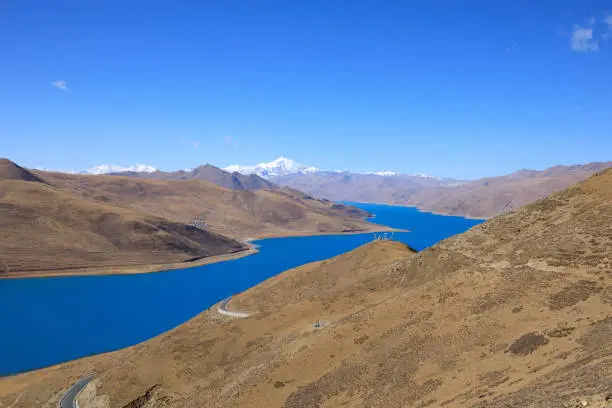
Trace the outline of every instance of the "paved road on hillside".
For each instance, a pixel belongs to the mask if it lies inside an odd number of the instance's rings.
[[[222,301],[219,305],[218,309],[218,313],[228,316],[240,318],[245,318],[250,316],[250,313],[242,312],[234,312],[227,310],[227,305],[230,300],[231,300],[231,296]]]
[[[75,383],[63,396],[58,407],[63,408],[78,408],[76,401],[77,396],[94,377],[94,374],[91,374],[82,378]]]

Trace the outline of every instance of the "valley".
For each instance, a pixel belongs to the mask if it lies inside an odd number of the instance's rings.
[[[417,253],[403,243],[379,240],[339,256],[289,270],[233,297],[228,306],[233,310],[249,310],[253,316],[236,320],[218,315],[214,307],[175,329],[136,346],[0,380],[0,402],[11,404],[21,395],[15,406],[51,406],[70,384],[93,370],[98,374],[79,398],[79,406],[180,407],[257,407],[270,405],[290,407],[331,406],[462,406],[493,407],[520,406],[561,406],[583,400],[592,405],[605,404],[612,380],[610,339],[612,247],[612,170],[607,170],[563,191],[493,219]],[[312,326],[317,319],[324,324],[319,328]]]
[[[474,180],[462,180],[446,177],[439,177],[422,174],[405,174],[386,171],[359,173],[348,171],[329,171],[298,163],[286,157],[280,157],[273,161],[252,166],[231,165],[225,168],[225,180],[220,182],[222,170],[210,165],[200,166],[190,171],[166,172],[130,172],[113,174],[158,179],[205,179],[235,189],[273,189],[277,186],[286,186],[309,194],[315,197],[332,200],[399,205],[416,207],[424,211],[480,219],[489,218],[531,203],[583,180],[596,172],[612,166],[612,162],[597,162],[580,165],[559,165],[542,170],[519,170],[509,174],[482,178]]]
[[[612,408],[612,105],[612,7],[605,1],[542,2],[278,1],[147,2],[75,1],[10,1],[0,6],[1,55],[0,128],[0,408]]]

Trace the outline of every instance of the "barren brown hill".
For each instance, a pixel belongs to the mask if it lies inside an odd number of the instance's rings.
[[[115,173],[114,175],[129,177],[143,178],[163,180],[205,180],[226,188],[233,190],[254,190],[267,189],[271,190],[276,188],[275,184],[254,174],[248,175],[243,175],[237,172],[231,173],[209,164],[206,164],[189,171],[181,170],[174,172],[164,172],[160,171],[150,172],[131,172]]]
[[[252,317],[234,320],[218,315],[214,307],[176,329],[134,347],[0,380],[0,400],[6,407],[53,407],[69,385],[92,370],[98,374],[79,399],[81,408],[118,407],[141,408],[164,407],[467,407],[551,407],[604,406],[612,389],[612,170],[608,170],[560,193],[491,220],[416,254],[401,243],[378,241],[327,261],[309,264],[284,273],[232,298],[229,309],[252,312]],[[322,327],[312,326],[319,319]]]
[[[317,234],[322,233],[337,233],[349,231],[364,231],[385,229],[362,220],[368,214],[352,207],[334,207],[331,202],[315,199],[300,192],[283,190],[230,190],[203,180],[156,180],[114,176],[98,176],[35,172],[39,177],[54,186],[81,196],[101,202],[134,209],[187,224],[197,217],[205,221],[208,230],[236,238]]]
[[[8,159],[0,158],[0,181],[10,180],[29,181],[41,181],[39,179],[27,170],[19,166]]]
[[[526,205],[583,180],[596,172],[612,166],[612,162],[602,162],[583,165],[557,166],[540,171],[530,170],[521,170],[505,176],[491,177],[468,182],[459,182],[455,180],[443,180],[405,176],[384,176],[328,172],[285,176],[273,180],[282,185],[288,185],[316,196],[336,200],[343,200],[414,206],[426,211],[477,218],[488,218]]]
[[[467,216],[477,218],[488,218],[524,206],[570,186],[585,179],[596,172],[612,166],[612,162],[602,162],[583,165],[563,166],[556,166],[541,171],[523,170],[505,176],[484,178],[454,187],[439,187],[431,189],[424,189],[406,200],[405,203],[417,206],[421,209],[445,214]]]
[[[31,172],[7,160],[1,160],[0,165],[0,272],[4,277],[29,276],[44,274],[143,272],[185,266],[185,261],[210,262],[211,256],[232,254],[248,248],[234,240],[255,237],[348,232],[386,229],[362,220],[368,214],[352,207],[337,206],[291,190],[266,191],[230,190],[201,180],[182,181],[144,180],[126,177],[71,175],[38,171]],[[199,228],[190,226],[196,218]]]
[[[77,270],[93,270],[101,268],[100,272],[110,272],[128,267],[139,267],[146,271],[149,266],[177,263],[218,255],[228,254],[247,249],[243,244],[215,233],[159,217],[143,214],[133,210],[92,201],[39,182],[28,182],[16,180],[2,180],[0,185],[0,273],[4,276],[25,276],[29,274],[49,272],[60,273],[71,273]]]

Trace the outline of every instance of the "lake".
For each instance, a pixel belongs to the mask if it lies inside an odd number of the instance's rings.
[[[235,260],[177,270],[144,274],[39,278],[0,280],[0,376],[26,371],[90,355],[126,347],[146,340],[177,326],[230,295],[244,290],[285,270],[310,262],[325,259],[353,249],[372,240],[374,234],[354,234],[268,239],[256,241],[260,248],[260,253]],[[413,208],[358,203],[353,205],[376,214],[375,223],[412,231],[408,233],[394,233],[393,239],[405,242],[417,250],[421,250],[445,238],[463,232],[482,221],[421,212]]]

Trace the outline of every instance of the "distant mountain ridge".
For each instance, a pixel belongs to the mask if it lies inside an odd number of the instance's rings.
[[[40,167],[36,167],[35,170],[38,170],[52,172],[57,172],[71,174],[88,174],[97,175],[114,173],[133,172],[146,172],[148,173],[158,171],[155,167],[145,164],[136,164],[132,166],[125,167],[117,165],[111,164],[105,164],[101,165],[95,166],[85,170],[69,170],[51,169]]]
[[[206,180],[225,188],[233,190],[273,190],[277,188],[275,184],[255,174],[244,175],[237,172],[231,173],[209,164],[206,164],[193,169],[180,170],[173,172],[165,172],[157,170],[152,172],[136,171],[118,172],[108,173],[112,175],[161,180]]]
[[[268,178],[293,174],[306,174],[318,172],[320,170],[311,166],[307,166],[296,162],[288,158],[282,156],[271,162],[263,163],[253,166],[231,165],[223,169],[230,172],[236,172],[247,175],[250,174],[256,174],[262,177]]]
[[[386,170],[366,173],[358,173],[337,170],[328,171],[305,165],[282,156],[273,161],[252,166],[231,165],[223,169],[210,165],[172,172],[164,172],[147,165],[138,165],[127,167],[102,165],[88,170],[86,174],[108,174],[162,180],[206,180],[233,190],[271,190],[286,186],[302,191],[315,197],[338,201],[349,201],[414,206],[422,210],[445,214],[478,218],[487,218],[530,203],[585,179],[593,173],[612,166],[612,161],[572,165],[558,165],[542,170],[523,169],[509,174],[469,181],[428,175],[421,173],[404,174]]]
[[[582,165],[556,166],[541,171],[524,169],[510,174],[494,177],[489,177],[471,181],[404,175],[381,176],[374,174],[361,174],[345,172],[319,172],[308,174],[296,174],[270,178],[279,185],[287,185],[315,196],[337,201],[369,202],[386,204],[415,206],[422,210],[445,214],[478,218],[488,218],[528,204],[585,179],[596,172],[612,166],[612,162],[596,162]]]
[[[256,165],[242,165],[234,164],[221,169],[230,173],[238,173],[244,175],[249,175],[254,174],[263,178],[269,179],[296,174],[311,174],[321,172],[330,172],[330,170],[325,170],[299,163],[287,157],[281,156],[270,162],[263,162]],[[86,170],[65,170],[36,167],[36,170],[74,174],[97,174],[142,173],[153,173],[161,171],[153,166],[145,164],[137,164],[127,167],[111,164],[102,164],[90,168]],[[441,180],[441,177],[428,175],[423,173],[401,173],[387,170],[383,171],[376,171],[360,173],[355,173],[344,170],[335,170],[331,172],[384,176],[395,177],[415,177]],[[175,174],[182,172],[190,173],[198,168],[185,168],[177,171],[165,172]]]
[[[294,189],[278,187],[256,175],[247,176],[229,173],[210,165],[199,167],[188,174],[192,179],[171,179],[175,174],[160,172],[137,172],[114,175],[86,175],[28,170],[7,159],[0,159],[0,238],[0,276],[27,276],[33,274],[64,274],[79,270],[85,273],[121,272],[128,270],[145,271],[151,268],[171,268],[169,264],[177,265],[218,255],[227,255],[248,249],[242,242],[248,237],[254,238],[380,230],[389,229],[365,221],[371,214],[353,207],[316,199]]]

